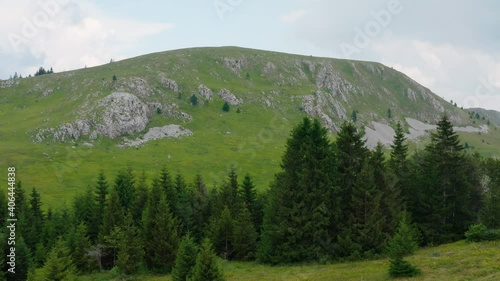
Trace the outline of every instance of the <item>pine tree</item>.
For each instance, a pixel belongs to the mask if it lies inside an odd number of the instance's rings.
[[[48,255],[47,260],[42,270],[43,273],[41,275],[45,278],[42,280],[53,281],[73,280],[76,270],[72,261],[69,249],[66,246],[63,240],[59,240],[55,245]]]
[[[137,274],[144,257],[144,252],[143,247],[142,238],[137,228],[134,224],[132,217],[133,216],[129,213],[125,216],[123,225],[119,229],[120,235],[117,236],[119,237],[118,244],[118,253],[116,262],[116,266],[121,270],[119,271],[127,275]]]
[[[149,198],[159,197],[159,201],[150,200],[144,213],[143,228],[144,238],[145,260],[147,267],[151,270],[164,273],[166,272],[170,272],[175,262],[175,256],[178,246],[178,234],[177,230],[178,226],[177,220],[173,216],[167,203],[164,195],[158,188],[152,190]]]
[[[388,242],[387,247],[387,251],[390,258],[389,274],[393,277],[397,278],[402,277],[411,277],[420,274],[420,270],[403,259],[405,258],[403,257],[413,254],[417,248],[417,244],[413,236],[413,232],[409,224],[403,215],[400,221],[396,232],[392,239]]]
[[[251,260],[255,259],[256,254],[257,238],[257,233],[254,226],[253,221],[251,214],[247,208],[245,203],[234,223],[234,228],[232,242],[233,240],[234,256],[235,259],[244,261]]]
[[[355,110],[354,109],[351,115],[351,118],[353,122],[357,122],[358,118],[357,111]]]
[[[176,258],[175,263],[172,273],[172,281],[184,281],[189,280],[192,274],[193,269],[196,264],[196,260],[199,250],[197,245],[194,240],[192,236],[188,233],[181,241],[179,247]]]
[[[265,213],[262,234],[262,241],[258,251],[258,257],[261,262],[272,263],[294,262],[308,260],[318,260],[327,257],[331,251],[331,241],[327,238],[332,235],[332,227],[336,227],[340,209],[337,199],[338,191],[335,185],[334,176],[334,161],[330,143],[328,139],[326,131],[317,120],[312,121],[305,117],[302,122],[293,130],[291,136],[288,140],[286,150],[282,158],[282,170],[276,176],[269,193],[269,205]]]
[[[112,189],[107,200],[106,209],[103,215],[104,216],[103,221],[103,227],[100,233],[101,242],[103,237],[109,235],[115,227],[120,225],[122,223],[124,212],[120,204],[120,201],[118,193],[115,189]]]
[[[89,187],[85,191],[85,193],[80,195],[76,196],[73,203],[73,210],[75,218],[75,224],[77,225],[81,223],[88,225],[94,226],[94,220],[97,218],[95,201],[93,189]],[[96,234],[96,231],[91,234]],[[99,215],[103,215],[101,212]]]
[[[205,240],[202,245],[199,253],[197,257],[195,267],[193,268],[192,275],[189,281],[224,281],[226,280],[222,271],[217,263],[217,258],[214,252],[211,244],[209,240]]]

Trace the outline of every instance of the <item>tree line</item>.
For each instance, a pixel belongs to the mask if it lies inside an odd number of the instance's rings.
[[[345,122],[332,142],[319,121],[306,118],[292,130],[281,160],[281,168],[266,191],[258,192],[251,175],[247,174],[242,179],[232,168],[223,184],[209,189],[200,174],[188,183],[182,174],[172,175],[167,168],[161,169],[149,184],[144,172],[138,173],[129,167],[122,170],[110,181],[102,170],[93,185],[75,197],[71,205],[55,210],[43,210],[40,195],[34,187],[28,195],[20,181],[16,185],[16,213],[18,220],[16,250],[16,277],[20,280],[67,280],[72,276],[103,270],[115,270],[122,274],[129,275],[141,272],[172,273],[174,280],[205,280],[202,276],[210,275],[212,280],[224,280],[215,255],[223,259],[278,264],[312,261],[321,262],[365,259],[394,254],[396,264],[403,264],[401,251],[386,250],[392,244],[405,248],[396,242],[409,231],[419,245],[434,245],[460,240],[470,225],[480,222],[490,229],[500,228],[500,160],[482,157],[465,151],[447,116],[444,115],[426,147],[410,154],[402,125],[398,122],[394,139],[387,156],[384,146],[380,144],[372,151],[367,148],[362,132],[352,123]],[[0,194],[0,206],[7,206],[6,194]],[[7,218],[6,208],[0,208],[0,217]],[[5,238],[5,226],[0,234]]]

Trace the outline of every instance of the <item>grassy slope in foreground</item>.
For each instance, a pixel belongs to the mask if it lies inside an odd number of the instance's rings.
[[[396,279],[399,280],[437,280],[441,281],[454,280],[489,281],[500,280],[500,241],[476,243],[470,243],[463,241],[419,250],[415,255],[406,259],[416,265],[422,270],[423,274],[419,277],[408,279]],[[221,263],[228,281],[252,281],[256,280],[269,281],[279,280],[294,281],[303,281],[307,280],[316,281],[338,280],[353,281],[365,280],[370,281],[391,280],[387,272],[389,264],[387,258],[383,260],[352,262],[329,265],[304,265],[273,267],[253,263],[225,262]],[[81,277],[81,281],[94,280],[116,280],[107,273],[104,273]],[[141,277],[137,280],[151,281],[171,280],[170,276]]]

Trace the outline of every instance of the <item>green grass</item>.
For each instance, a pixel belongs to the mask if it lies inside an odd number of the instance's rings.
[[[500,280],[500,241],[491,242],[471,243],[460,241],[455,243],[421,249],[406,259],[422,270],[422,275],[414,278],[396,280],[409,280],[422,281],[426,280],[447,281],[469,280],[474,281],[493,281]],[[232,262],[221,261],[221,265],[224,271],[228,281],[252,281],[256,280],[269,281],[325,281],[334,280],[357,281],[361,280],[374,281],[391,280],[388,274],[389,261],[385,259],[377,260],[340,263],[326,265],[312,264],[272,267],[254,263]],[[81,281],[94,280],[116,280],[108,272],[81,277]],[[142,276],[136,280],[150,281],[171,280],[170,276]]]
[[[430,119],[441,114],[427,100],[419,96],[415,102],[407,98],[406,92],[409,87],[416,92],[421,91],[402,74],[378,63],[329,59],[230,47],[218,48],[195,48],[152,54],[96,67],[23,79],[14,87],[0,89],[0,182],[6,182],[6,167],[16,166],[17,178],[23,181],[26,189],[38,188],[45,207],[69,204],[74,195],[93,185],[100,169],[104,169],[109,180],[113,178],[119,170],[128,165],[139,173],[145,170],[150,180],[164,164],[173,173],[182,173],[191,182],[197,172],[201,174],[209,186],[219,185],[225,178],[231,166],[235,166],[241,177],[247,172],[252,175],[259,190],[266,189],[278,168],[290,129],[306,115],[301,109],[302,97],[316,91],[316,80],[321,64],[331,64],[334,72],[353,86],[346,103],[337,95],[332,97],[346,108],[348,117],[354,109],[358,110],[358,125],[365,125],[373,121],[383,122],[390,106],[395,121],[405,118]],[[175,123],[194,131],[194,136],[176,140],[168,139],[153,141],[139,148],[118,149],[121,139],[98,138],[93,148],[84,147],[85,138],[69,143],[33,143],[30,137],[34,130],[53,127],[87,117],[98,110],[92,107],[95,102],[120,89],[122,84],[133,77],[145,79],[152,93],[142,99],[146,102],[176,103],[180,110],[193,115],[193,121],[185,123],[179,120],[155,113],[147,128]],[[500,131],[491,130],[489,135],[462,134],[463,138],[483,155],[499,155]],[[228,113],[222,112],[223,101],[216,95],[221,88],[227,88],[245,101],[237,114],[235,105]],[[190,106],[189,97],[196,92],[200,83],[214,90],[214,100],[205,103],[199,96],[200,106]],[[449,113],[464,120],[462,125],[472,125],[467,113],[434,96]],[[177,82],[182,92],[181,99],[173,91],[162,86],[157,78],[161,72]],[[245,64],[238,74],[224,66],[224,58],[245,59]],[[264,73],[263,68],[270,61],[277,67],[274,72]],[[272,101],[273,107],[264,106],[263,95]],[[326,112],[332,109],[329,104],[321,104],[321,108]],[[41,96],[49,88],[54,92],[46,98]],[[81,108],[88,108],[89,112],[80,116]],[[338,124],[343,121],[334,116],[333,120]],[[311,62],[316,64],[315,70],[310,68]],[[112,76],[117,75],[118,80],[113,83]],[[280,95],[273,95],[270,91],[278,91]],[[139,133],[128,138],[138,137]]]

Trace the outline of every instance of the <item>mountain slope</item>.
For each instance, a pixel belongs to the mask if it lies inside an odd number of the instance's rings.
[[[145,170],[150,178],[165,164],[173,171],[191,176],[200,172],[209,184],[219,184],[225,177],[230,167],[235,166],[240,175],[247,172],[253,174],[260,188],[265,188],[278,168],[285,141],[291,127],[306,115],[319,118],[333,135],[343,120],[350,120],[354,110],[359,125],[364,127],[371,143],[391,139],[391,128],[398,119],[403,122],[410,133],[414,130],[424,134],[426,129],[419,130],[411,126],[412,120],[433,124],[445,111],[456,125],[477,127],[469,133],[465,132],[472,144],[481,149],[479,125],[486,125],[479,119],[475,125],[466,110],[459,109],[440,98],[402,73],[378,63],[312,57],[232,47],[186,49],[152,54],[92,68],[0,82],[0,132],[2,167],[16,166],[19,178],[29,187],[36,186],[47,199],[55,204],[69,200],[75,192],[93,184],[99,169],[103,168],[110,177],[127,164],[138,171]],[[225,100],[230,106],[229,113],[221,110]],[[496,150],[487,150],[491,155]]]

